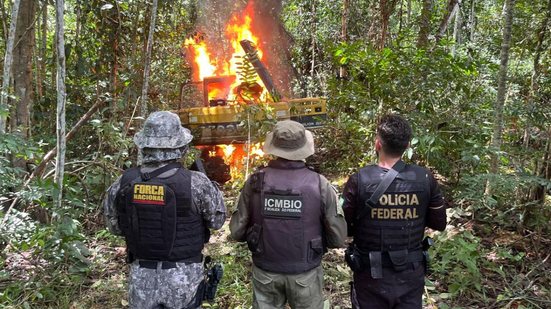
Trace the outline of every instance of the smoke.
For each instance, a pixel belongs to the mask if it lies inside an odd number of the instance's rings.
[[[196,27],[198,32],[202,34],[208,45],[216,47],[210,49],[215,59],[228,59],[231,55],[231,47],[225,36],[225,28],[232,15],[242,13],[249,3],[253,4],[254,16],[251,26],[253,31],[260,39],[259,46],[264,53],[263,62],[272,76],[275,85],[282,96],[287,98],[291,97],[291,82],[295,76],[291,63],[290,49],[292,38],[286,31],[280,19],[283,6],[282,0],[244,0],[240,1],[230,0],[201,0],[198,5],[199,14]]]

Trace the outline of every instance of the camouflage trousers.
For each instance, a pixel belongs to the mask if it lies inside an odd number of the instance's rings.
[[[253,279],[253,309],[281,309],[286,308],[284,304],[288,303],[292,309],[318,309],[323,308],[323,299],[322,290],[324,285],[323,280],[323,271],[321,265],[307,272],[299,274],[282,274],[267,272],[253,265],[252,275]]]
[[[193,302],[199,285],[203,279],[203,268],[202,263],[176,263],[177,267],[169,269],[161,269],[161,262],[156,269],[143,268],[139,266],[138,261],[134,261],[130,266],[129,285],[129,300],[130,308],[137,309],[158,309],[162,308],[171,309],[179,309],[189,307]]]

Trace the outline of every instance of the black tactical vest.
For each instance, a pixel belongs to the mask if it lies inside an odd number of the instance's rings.
[[[353,241],[362,252],[377,251],[385,252],[402,250],[406,249],[410,251],[420,250],[424,232],[426,211],[430,200],[429,172],[421,167],[414,165],[407,165],[398,175],[388,189],[381,197],[375,207],[371,207],[366,203],[375,190],[385,174],[384,170],[378,166],[372,165],[361,169],[358,174],[358,194],[359,198],[357,208],[370,207],[355,225],[356,229]]]
[[[302,273],[320,265],[322,256],[325,250],[323,236],[322,213],[320,190],[320,180],[318,174],[308,169],[303,162],[277,160],[270,162],[269,166],[259,171],[252,176],[253,193],[251,197],[251,207],[252,217],[247,239],[250,248],[254,247],[252,254],[254,264],[264,270],[279,273]]]
[[[205,240],[205,226],[201,216],[193,209],[191,199],[191,172],[180,167],[175,174],[168,178],[155,178],[143,181],[138,167],[126,170],[121,180],[121,188],[117,197],[118,223],[125,237],[130,255],[136,259],[142,259],[164,261],[200,261],[201,253]]]

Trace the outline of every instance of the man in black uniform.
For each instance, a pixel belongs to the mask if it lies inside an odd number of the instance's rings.
[[[422,298],[425,269],[422,245],[425,227],[443,231],[446,225],[446,214],[443,200],[438,184],[429,170],[412,164],[405,164],[400,158],[408,147],[412,134],[412,129],[405,119],[397,115],[387,115],[382,118],[378,125],[375,146],[378,157],[378,164],[365,167],[350,177],[344,189],[344,201],[343,208],[349,229],[349,235],[353,237],[353,246],[349,249],[354,258],[346,257],[354,272],[354,287],[351,294],[353,304],[358,308],[422,308]]]

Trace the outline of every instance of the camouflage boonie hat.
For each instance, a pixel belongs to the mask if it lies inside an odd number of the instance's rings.
[[[303,160],[315,153],[314,142],[312,133],[308,130],[306,130],[302,124],[291,120],[286,120],[277,122],[272,132],[268,133],[264,145],[264,152],[275,156],[289,160]]]
[[[134,136],[134,142],[138,148],[174,149],[179,148],[187,145],[193,138],[189,130],[181,126],[180,118],[174,113],[165,111],[151,113],[145,122],[143,129]]]

